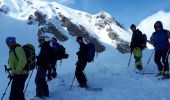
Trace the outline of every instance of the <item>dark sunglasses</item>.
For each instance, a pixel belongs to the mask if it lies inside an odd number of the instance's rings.
[[[159,28],[161,27],[157,25],[156,27],[155,25],[155,28]]]

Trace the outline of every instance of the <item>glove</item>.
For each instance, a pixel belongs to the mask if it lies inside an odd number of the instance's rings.
[[[14,77],[14,76],[9,74],[8,77],[9,79],[13,79]]]
[[[19,73],[20,72],[15,69],[12,69],[11,71],[11,75],[18,75]]]

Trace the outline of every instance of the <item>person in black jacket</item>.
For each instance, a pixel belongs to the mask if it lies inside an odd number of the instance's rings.
[[[51,67],[48,68],[48,71],[47,78],[49,81],[53,79],[51,78],[56,78],[57,76],[56,66],[57,64],[57,59],[58,58],[54,57],[51,62]],[[51,46],[54,51],[56,53],[59,47],[59,43],[58,43],[56,38],[54,36],[51,40],[51,42],[52,46]],[[57,54],[53,54],[55,55]]]
[[[38,39],[38,41],[40,45],[41,50],[40,51],[39,55],[37,57],[37,72],[35,80],[36,86],[36,97],[43,98],[43,97],[47,97],[49,96],[49,92],[48,85],[46,81],[46,77],[47,69],[49,68],[51,59],[52,58],[51,55],[52,55],[51,50],[50,42],[45,41],[45,38],[42,36],[41,35]]]
[[[81,37],[77,37],[76,42],[77,40],[77,42],[80,46],[79,50],[76,54],[78,55],[78,60],[76,64],[77,65],[75,73],[75,75],[77,79],[77,81],[78,81],[81,88],[83,87],[87,87],[87,80],[83,72],[83,70],[84,70],[86,66],[88,61],[87,60],[87,55],[88,57],[87,52],[88,50],[86,45],[83,41],[83,38]]]
[[[131,40],[130,49],[131,47],[131,53],[133,53],[134,54],[135,62],[136,69],[140,71],[142,70],[142,50],[143,46],[144,46],[146,45],[142,44],[142,39],[141,41],[142,36],[142,32],[138,29],[135,28],[137,27],[133,24],[132,23],[131,27],[130,27],[133,33]]]

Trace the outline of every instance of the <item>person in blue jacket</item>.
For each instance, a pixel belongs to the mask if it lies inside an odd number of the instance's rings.
[[[159,73],[158,72],[157,76],[162,76],[164,78],[169,78],[169,66],[168,59],[169,51],[168,53],[169,49],[168,51],[169,40],[168,39],[170,38],[170,34],[169,31],[168,31],[164,29],[163,30],[163,25],[161,21],[157,21],[154,25],[155,31],[152,35],[150,39],[151,42],[155,48],[155,55],[154,60],[158,67]]]

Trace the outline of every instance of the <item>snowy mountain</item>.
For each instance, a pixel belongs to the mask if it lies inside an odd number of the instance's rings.
[[[62,61],[62,65],[58,60],[57,67],[58,77],[52,81],[48,82],[50,94],[50,97],[45,100],[170,100],[169,94],[170,92],[169,86],[170,82],[169,80],[158,80],[155,76],[157,70],[153,57],[146,68],[146,65],[146,64],[153,50],[143,51],[143,65],[146,69],[145,72],[148,73],[155,73],[153,74],[145,74],[143,75],[134,73],[134,60],[133,58],[127,71],[127,65],[129,58],[129,54],[122,54],[115,48],[112,46],[116,46],[117,41],[113,39],[113,41],[108,35],[107,30],[115,31],[119,35],[120,39],[128,41],[129,34],[116,20],[112,19],[110,15],[104,12],[100,12],[99,14],[93,15],[68,8],[57,3],[53,2],[49,2],[30,0],[29,1],[23,0],[0,0],[1,9],[0,18],[0,41],[0,84],[1,82],[0,91],[0,96],[2,96],[4,92],[9,81],[5,72],[3,66],[8,64],[8,56],[9,50],[5,44],[5,40],[7,36],[13,36],[17,37],[17,41],[22,45],[28,43],[35,44],[37,55],[39,52],[38,44],[37,40],[37,36],[42,34],[50,37],[54,35],[58,37],[60,43],[66,47],[66,51],[70,54],[68,59]],[[98,42],[96,43],[100,48],[98,52],[103,50],[103,46],[106,50],[94,58],[96,60],[92,63],[88,63],[85,72],[88,79],[88,85],[92,87],[98,87],[103,89],[103,92],[98,92],[88,91],[84,89],[79,88],[75,79],[72,90],[70,91],[70,86],[74,76],[77,58],[76,53],[79,47],[79,45],[75,42],[75,38],[72,36],[77,36],[76,32],[71,34],[77,26],[79,28],[78,32],[84,30],[85,30],[83,36],[88,37],[93,36]],[[35,77],[36,71],[35,69],[27,90],[25,94],[26,100],[29,100],[35,96]],[[10,91],[10,86],[4,98],[4,100],[8,100],[9,95]],[[39,20],[39,11],[34,15],[37,10],[40,11],[43,16],[40,17],[40,19],[45,17],[45,20]],[[52,8],[57,6],[57,12],[56,9],[51,10]],[[86,31],[90,33],[90,36],[86,34]],[[86,42],[91,39],[87,38]],[[61,34],[59,36],[58,30]],[[67,41],[62,43],[61,41]],[[73,26],[70,28],[69,26]],[[56,32],[57,34],[53,34]]]
[[[59,40],[63,41],[67,41],[68,40],[70,35],[75,36],[81,36],[85,38],[86,42],[93,42],[96,46],[96,51],[100,53],[101,52],[105,51],[105,48],[104,43],[111,45],[118,49],[121,53],[124,53],[129,52],[129,43],[131,35],[129,31],[126,29],[110,15],[108,13],[104,12],[99,12],[98,14],[94,15],[88,14],[90,13],[83,12],[66,7],[58,3],[54,2],[47,2],[39,0],[2,0],[0,4],[0,11],[11,17],[15,19],[22,20],[28,20],[27,24],[30,25],[37,25],[38,23],[38,29],[37,34],[40,35],[46,35],[46,33],[50,33],[56,36]]]
[[[170,12],[160,11],[158,11],[158,12],[150,16],[149,16],[143,20],[141,22],[138,26],[139,29],[143,32],[147,34],[148,38],[149,39],[152,34],[155,30],[154,31],[154,26],[155,22],[159,20],[162,21],[163,25],[165,29],[170,30],[170,22],[169,24],[170,20]]]

